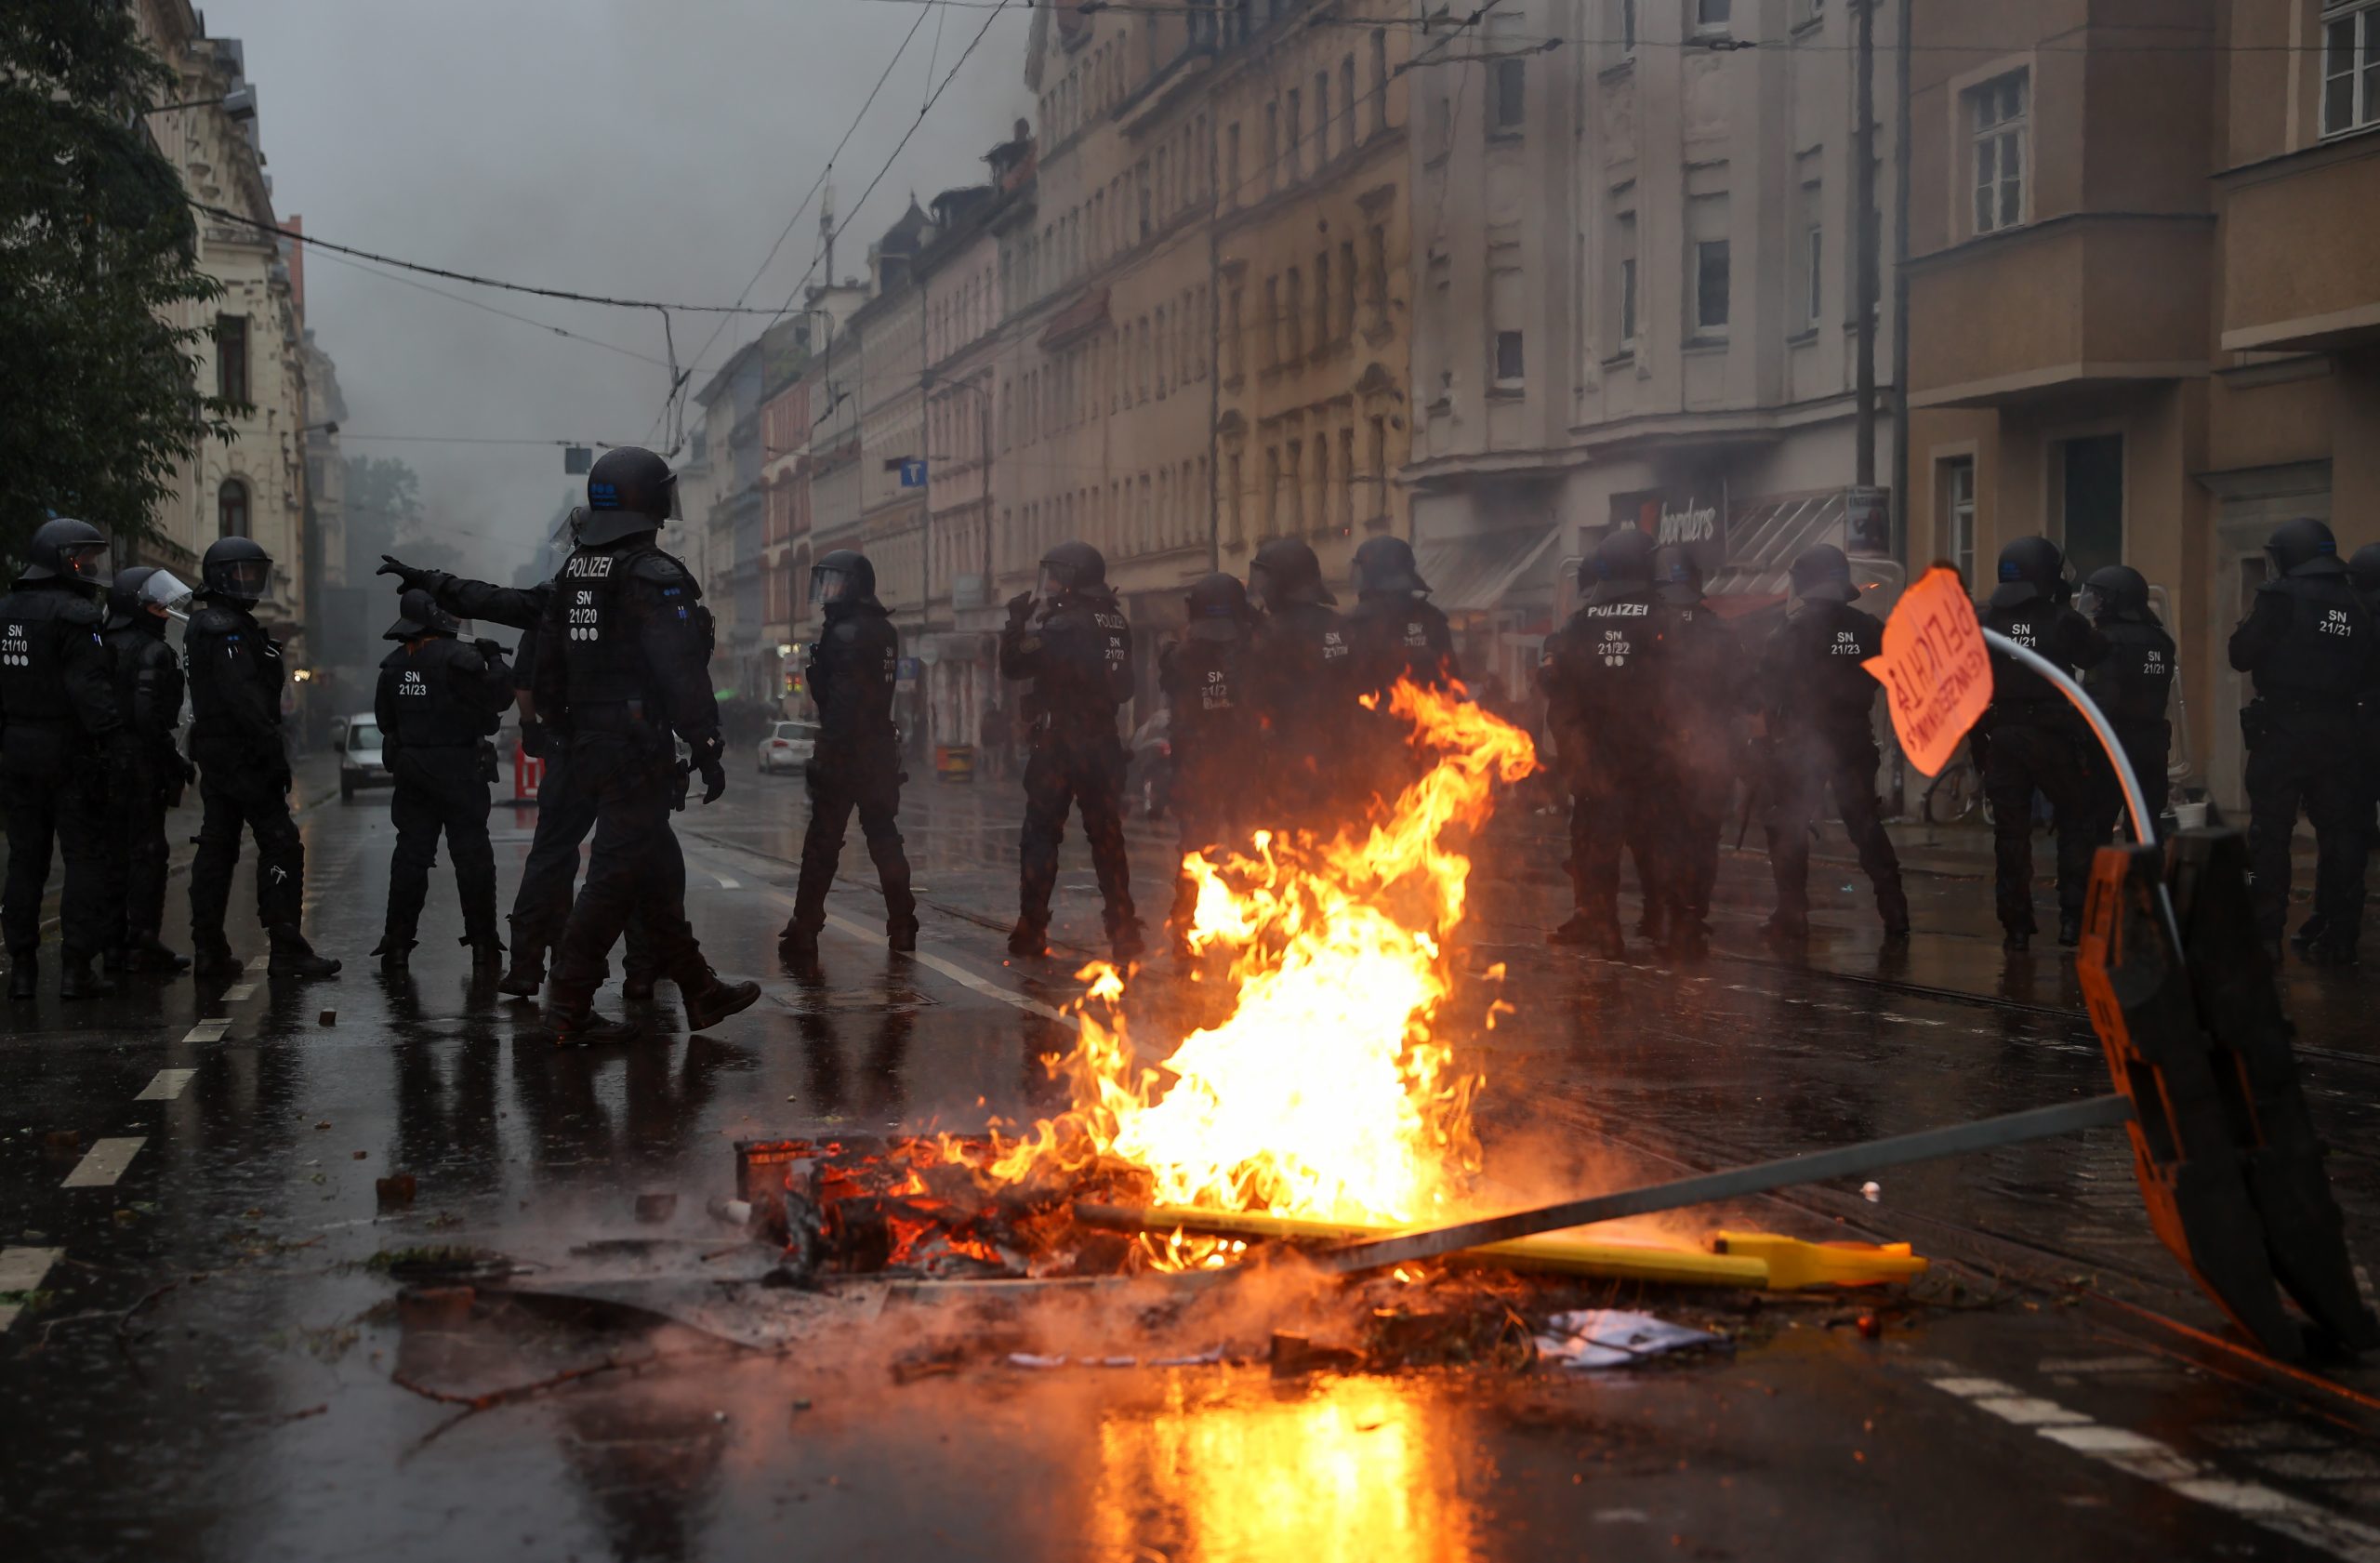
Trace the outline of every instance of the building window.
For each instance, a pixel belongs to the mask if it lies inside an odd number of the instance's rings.
[[[1291,89],[1287,93],[1286,122],[1287,145],[1284,152],[1288,176],[1293,180],[1301,174],[1302,160],[1302,99],[1299,90]]]
[[[2380,123],[2380,0],[2329,0],[2323,14],[2323,34],[2321,133],[2326,136],[2341,134]]]
[[[1615,270],[1614,311],[1616,351],[1622,354],[1633,352],[1638,337],[1638,261],[1636,216],[1632,212],[1620,214],[1616,220],[1617,264]]]
[[[1372,104],[1370,129],[1376,134],[1386,128],[1386,96],[1389,77],[1387,57],[1387,35],[1385,28],[1374,28],[1369,36],[1371,93]]]
[[[1223,198],[1234,205],[1237,204],[1240,177],[1240,125],[1235,121],[1226,127],[1224,170],[1225,183]]]
[[[1499,330],[1495,336],[1495,384],[1500,389],[1520,389],[1524,379],[1524,360],[1523,333],[1518,330]]]
[[[1980,235],[2012,227],[2023,221],[2029,73],[2018,70],[1984,84],[1968,92],[1973,132],[1973,230]]]
[[[1355,466],[1355,434],[1352,426],[1339,430],[1339,465],[1342,487],[1340,513],[1342,531],[1352,531],[1355,512],[1355,490],[1356,480]]]
[[[1317,432],[1315,442],[1315,478],[1316,501],[1312,517],[1315,530],[1321,531],[1329,525],[1333,510],[1331,455],[1329,439],[1327,432]]]
[[[1704,35],[1727,33],[1732,22],[1732,0],[1687,0],[1691,9],[1693,29],[1696,33]]]
[[[1286,443],[1284,480],[1288,497],[1287,514],[1283,517],[1283,536],[1299,536],[1304,531],[1302,480],[1302,441],[1292,439]]]
[[[1729,320],[1730,256],[1728,240],[1698,240],[1694,245],[1694,325],[1699,335],[1724,335]]]
[[[1286,351],[1289,360],[1296,361],[1304,355],[1303,335],[1303,290],[1301,272],[1293,266],[1286,274],[1285,323],[1286,326]]]
[[[1315,327],[1314,338],[1317,352],[1325,348],[1332,338],[1331,288],[1332,279],[1329,253],[1327,249],[1316,254],[1316,288],[1314,320]]]
[[[1342,113],[1345,123],[1341,137],[1342,147],[1352,148],[1358,139],[1355,57],[1350,52],[1342,57],[1340,73]]]
[[[1262,516],[1264,537],[1279,536],[1278,526],[1280,508],[1279,500],[1282,475],[1279,447],[1268,446],[1265,453],[1265,468]]]
[[[1268,192],[1278,187],[1279,179],[1279,106],[1277,102],[1268,102],[1265,109],[1264,149],[1265,165],[1263,171]]]
[[[1228,373],[1236,382],[1242,377],[1244,370],[1244,353],[1242,329],[1243,311],[1243,289],[1235,285],[1227,295],[1226,344]]]
[[[248,488],[243,479],[227,479],[218,489],[218,535],[227,537],[247,537],[253,536]]]
[[[1326,165],[1329,160],[1332,128],[1329,103],[1329,73],[1325,70],[1316,73],[1314,79],[1315,139],[1316,145],[1316,167]]]
[[[1387,430],[1385,416],[1374,416],[1368,419],[1368,456],[1372,492],[1368,515],[1381,517],[1387,515]]]
[[[1339,247],[1341,286],[1338,296],[1339,312],[1335,336],[1342,339],[1352,337],[1354,329],[1355,308],[1358,275],[1355,243],[1351,240],[1342,242]]]
[[[1823,297],[1821,284],[1823,270],[1823,228],[1813,220],[1805,231],[1803,255],[1805,270],[1805,325],[1815,328],[1823,317]]]
[[[1527,59],[1521,57],[1517,34],[1523,18],[1501,15],[1488,18],[1488,38],[1491,59],[1489,135],[1502,137],[1518,136],[1524,128],[1526,113]],[[1495,58],[1501,55],[1516,56],[1510,58]]]
[[[1975,465],[1972,457],[1962,457],[1941,462],[1942,526],[1938,542],[1943,555],[1953,564],[1972,589],[1976,584],[1976,510]]]
[[[1276,368],[1281,361],[1281,316],[1278,277],[1266,279],[1263,323],[1266,343],[1265,368]]]
[[[1228,490],[1225,497],[1229,524],[1229,541],[1236,546],[1244,541],[1244,519],[1242,492],[1243,462],[1241,456],[1236,453],[1227,457]]]
[[[1388,325],[1388,262],[1385,227],[1382,225],[1372,225],[1367,234],[1370,273],[1368,302],[1371,332],[1385,332]]]
[[[248,321],[245,315],[224,314],[218,317],[215,332],[218,356],[218,394],[222,400],[244,406],[250,402]]]

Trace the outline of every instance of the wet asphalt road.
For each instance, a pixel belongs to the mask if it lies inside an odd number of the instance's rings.
[[[802,816],[799,782],[741,774],[721,805],[683,815],[692,915],[715,966],[765,980],[760,1006],[690,1039],[663,988],[665,1040],[618,1054],[556,1053],[434,937],[402,979],[371,969],[390,841],[384,793],[307,811],[311,932],[350,969],[329,983],[145,981],[98,1005],[18,1007],[0,1055],[0,1556],[51,1558],[1021,1556],[1201,1558],[2380,1556],[2379,1372],[2293,1378],[2232,1349],[2149,1231],[2117,1132],[1884,1176],[1880,1200],[1819,1187],[1678,1223],[1909,1240],[1946,1263],[1923,1308],[1870,1340],[1830,1302],[1762,1310],[1729,1360],[1600,1377],[1474,1372],[1272,1381],[1260,1365],[1028,1372],[995,1361],[896,1386],[882,1354],[937,1328],[923,1302],[786,1358],[722,1358],[697,1340],[608,1342],[596,1331],[522,1331],[517,1348],[434,1380],[470,1393],[659,1349],[668,1359],[469,1414],[397,1385],[423,1347],[372,1255],[462,1238],[513,1252],[636,1233],[634,1196],[676,1191],[683,1227],[733,1181],[730,1142],[744,1135],[979,1125],[1056,1105],[1040,1060],[1064,1036],[1033,1007],[1072,994],[1063,960],[1022,970],[1000,950],[1013,894],[1015,799],[1010,788],[913,787],[904,819],[928,913],[919,959],[889,957],[857,841],[833,903],[823,984],[774,973]],[[1750,936],[1767,906],[1757,858],[1729,862],[1714,958],[1688,971],[1551,953],[1537,935],[1560,907],[1548,820],[1508,809],[1481,843],[1464,972],[1503,962],[1515,1015],[1470,1036],[1492,1180],[1545,1194],[1767,1156],[2097,1093],[2107,1081],[2062,959],[2003,963],[1976,881],[1919,878],[1914,947],[1880,957],[1858,894],[1830,879],[1808,965],[1779,962]],[[2380,1048],[2367,1019],[2379,974],[2292,978],[2312,1098],[2353,1240],[2380,1242],[2373,1124]],[[1078,835],[1068,848],[1057,937],[1091,948],[1098,911]],[[1133,828],[1144,909],[1162,907],[1163,830]],[[373,1181],[399,1170],[419,1180],[410,1211],[379,1215]],[[531,819],[497,810],[505,894]],[[1485,978],[1464,984],[1448,1013],[1484,1014]],[[453,906],[443,867],[432,881],[433,920]],[[178,876],[167,937],[187,947]]]

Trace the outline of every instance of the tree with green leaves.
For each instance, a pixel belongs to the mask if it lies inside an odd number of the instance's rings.
[[[156,536],[155,512],[174,494],[178,470],[210,437],[230,441],[236,405],[199,392],[201,327],[175,326],[170,311],[217,298],[221,285],[198,270],[196,228],[178,172],[149,139],[142,113],[170,99],[176,79],[139,38],[131,7],[82,0],[12,0],[0,7],[0,343],[7,343],[7,372],[0,375],[0,557],[20,558],[28,536],[52,513],[81,517],[119,536]]]

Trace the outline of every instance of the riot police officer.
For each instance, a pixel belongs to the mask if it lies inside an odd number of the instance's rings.
[[[36,529],[12,590],[0,599],[0,809],[5,811],[9,856],[0,916],[11,960],[10,998],[34,998],[42,900],[55,845],[65,861],[60,903],[61,1000],[83,1000],[112,988],[90,965],[110,942],[110,912],[105,901],[106,754],[121,726],[97,593],[103,588],[107,543],[97,529],[78,520],[57,517]]]
[[[190,752],[199,767],[203,815],[191,883],[192,925],[198,977],[228,981],[245,969],[229,947],[224,923],[244,828],[257,842],[257,907],[270,941],[270,974],[322,978],[337,974],[340,962],[318,956],[300,932],[305,851],[286,801],[292,777],[282,734],[281,697],[285,675],[280,646],[252,614],[270,582],[273,560],[254,539],[229,536],[210,544],[201,562],[200,607],[184,633],[184,656],[193,718]]]
[[[595,838],[586,877],[562,934],[549,987],[546,1019],[558,1043],[625,1042],[641,1034],[635,1023],[602,1021],[591,1008],[607,954],[634,907],[641,909],[656,962],[681,989],[690,1030],[704,1030],[758,1001],[758,984],[723,982],[707,965],[684,917],[682,871],[669,821],[677,775],[671,733],[689,744],[709,803],[726,790],[722,739],[707,670],[713,633],[698,586],[681,562],[658,548],[655,535],[673,509],[675,475],[658,455],[638,447],[615,447],[592,463],[588,481],[588,516],[550,597],[540,630],[534,695],[536,711],[567,744],[574,786],[587,788],[596,812]]]
[[[2084,582],[2089,615],[2109,653],[2083,674],[2083,687],[2105,714],[2138,779],[2152,820],[2164,813],[2168,790],[2167,760],[2171,736],[2168,704],[2176,671],[2176,645],[2149,605],[2148,583],[2138,571],[2120,563],[2096,570]],[[2092,838],[2102,842],[2120,819],[2131,828],[2121,788],[2110,766],[2102,760],[2093,767],[2098,800]]]
[[[1701,567],[1690,550],[1672,544],[1656,550],[1652,562],[1664,657],[1665,769],[1677,785],[1654,823],[1673,838],[1663,855],[1673,878],[1646,889],[1650,920],[1673,953],[1697,954],[1707,943],[1708,919],[1717,874],[1720,835],[1741,750],[1738,732],[1746,682],[1739,640],[1705,600]]]
[[[1461,670],[1447,617],[1428,600],[1429,587],[1420,576],[1411,546],[1400,537],[1382,536],[1369,538],[1355,550],[1352,571],[1358,602],[1344,616],[1344,629],[1351,651],[1352,690],[1358,701],[1368,695],[1376,702],[1368,711],[1359,703],[1349,718],[1361,735],[1369,787],[1393,795],[1421,773],[1406,742],[1407,725],[1390,714],[1390,692],[1401,679],[1422,688],[1441,690],[1461,682]]]
[[[810,648],[806,675],[820,713],[820,728],[806,776],[810,806],[794,911],[779,941],[787,963],[803,968],[815,962],[826,896],[833,882],[850,818],[855,809],[885,898],[887,941],[893,951],[915,950],[918,928],[910,873],[896,819],[903,775],[892,705],[900,657],[899,638],[888,610],[877,600],[873,563],[857,550],[833,550],[813,567],[813,596],[822,608],[821,636]]]
[[[496,931],[496,871],[487,824],[491,802],[478,748],[496,730],[511,700],[511,672],[495,641],[459,642],[460,622],[440,608],[430,591],[416,588],[402,593],[399,617],[383,637],[400,643],[382,662],[374,705],[387,762],[395,780],[390,816],[396,831],[383,936],[374,953],[387,970],[407,968],[442,831],[455,869],[463,922],[462,943],[470,947],[474,970],[495,971],[504,951]]]
[[[1853,604],[1858,596],[1844,552],[1831,544],[1805,550],[1791,565],[1792,599],[1785,620],[1770,636],[1762,653],[1755,689],[1765,735],[1768,802],[1764,821],[1778,905],[1766,927],[1771,939],[1789,946],[1807,938],[1810,829],[1823,815],[1829,792],[1873,891],[1887,941],[1904,940],[1910,932],[1910,914],[1895,849],[1883,825],[1875,786],[1880,756],[1871,716],[1880,685],[1863,664],[1882,652],[1883,624]]]
[[[2368,812],[2359,750],[2358,702],[2373,694],[2380,658],[2373,613],[2357,592],[2327,523],[2302,516],[2281,523],[2266,545],[2273,572],[2257,589],[2250,613],[2235,630],[2228,646],[2231,667],[2254,678],[2254,697],[2241,714],[2248,749],[2245,778],[2250,808],[2251,901],[2260,934],[2276,956],[2288,904],[2292,836],[2301,809],[2316,833],[2315,937],[2304,950],[2312,964],[2353,964],[2361,921]]]
[[[513,698],[520,713],[519,741],[523,751],[541,762],[536,824],[508,921],[511,936],[510,960],[496,987],[506,994],[534,1000],[543,988],[548,954],[558,944],[572,907],[582,844],[595,825],[594,801],[585,789],[574,787],[565,745],[538,716],[533,693],[540,625],[555,586],[551,580],[522,589],[502,587],[442,571],[416,568],[385,554],[377,574],[394,575],[403,587],[430,590],[442,609],[462,618],[501,625],[521,631],[512,660]],[[640,912],[632,909],[624,932],[623,998],[641,1001],[653,998],[656,972]],[[588,511],[583,505],[572,510],[567,528],[574,546]],[[682,887],[682,856],[677,858],[676,877]]]
[[[1977,731],[1986,739],[1981,767],[1985,793],[1994,814],[1996,908],[2007,951],[2024,952],[2035,929],[2031,893],[2031,810],[2036,790],[2049,801],[2056,818],[2060,946],[2079,943],[2096,820],[2092,782],[2096,739],[2065,696],[2039,674],[1995,650],[1990,658],[1994,682],[1990,705]],[[2063,552],[2045,536],[2017,538],[2003,548],[1997,566],[1998,582],[1979,617],[1983,625],[2043,656],[2069,675],[2096,665],[2107,654],[2107,642],[2069,605]]]
[[[1068,541],[1051,548],[1040,562],[1039,597],[1025,592],[1012,600],[1000,643],[1001,674],[1011,680],[1030,680],[1031,750],[1025,772],[1025,815],[1021,836],[1020,914],[1009,940],[1010,952],[1025,959],[1046,954],[1049,908],[1066,815],[1078,807],[1104,902],[1104,921],[1115,960],[1129,960],[1144,947],[1131,893],[1120,810],[1126,759],[1117,730],[1117,711],[1133,695],[1130,628],[1104,576],[1104,556],[1087,542]]]
[[[1264,543],[1251,559],[1248,595],[1263,611],[1253,636],[1249,693],[1263,738],[1263,790],[1268,816],[1260,822],[1329,833],[1346,802],[1354,762],[1350,752],[1355,694],[1353,649],[1311,547],[1285,536]]]
[[[1169,711],[1168,737],[1173,771],[1172,809],[1179,825],[1177,865],[1191,854],[1239,844],[1248,828],[1247,781],[1257,761],[1256,726],[1247,690],[1249,646],[1253,616],[1241,582],[1220,571],[1200,577],[1185,592],[1186,624],[1183,642],[1168,648],[1160,666],[1160,685]],[[1178,868],[1168,928],[1177,955],[1187,955],[1185,936],[1195,912],[1196,881]]]
[[[1561,771],[1572,795],[1569,872],[1574,886],[1574,914],[1547,934],[1548,942],[1617,957],[1625,947],[1618,920],[1619,864],[1624,841],[1639,842],[1638,872],[1647,890],[1673,878],[1661,850],[1667,838],[1653,827],[1668,792],[1665,754],[1655,732],[1663,689],[1663,654],[1651,571],[1652,544],[1640,529],[1620,526],[1607,533],[1578,571],[1582,604],[1547,642],[1540,671]]]
[[[183,616],[192,596],[189,588],[165,570],[140,565],[118,572],[111,587],[105,640],[112,657],[117,705],[122,722],[110,756],[109,820],[106,860],[111,939],[104,957],[109,967],[171,975],[188,968],[191,960],[164,945],[161,934],[169,853],[165,823],[166,812],[178,804],[196,771],[176,747],[185,691],[180,657],[165,638],[169,618]]]

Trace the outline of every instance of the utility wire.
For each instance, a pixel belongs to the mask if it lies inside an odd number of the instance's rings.
[[[336,254],[326,253],[322,258],[350,269],[497,316],[527,325],[553,335],[637,359],[652,365],[668,367],[668,361],[622,345],[580,334],[453,292],[438,288],[399,273],[390,272]]]

